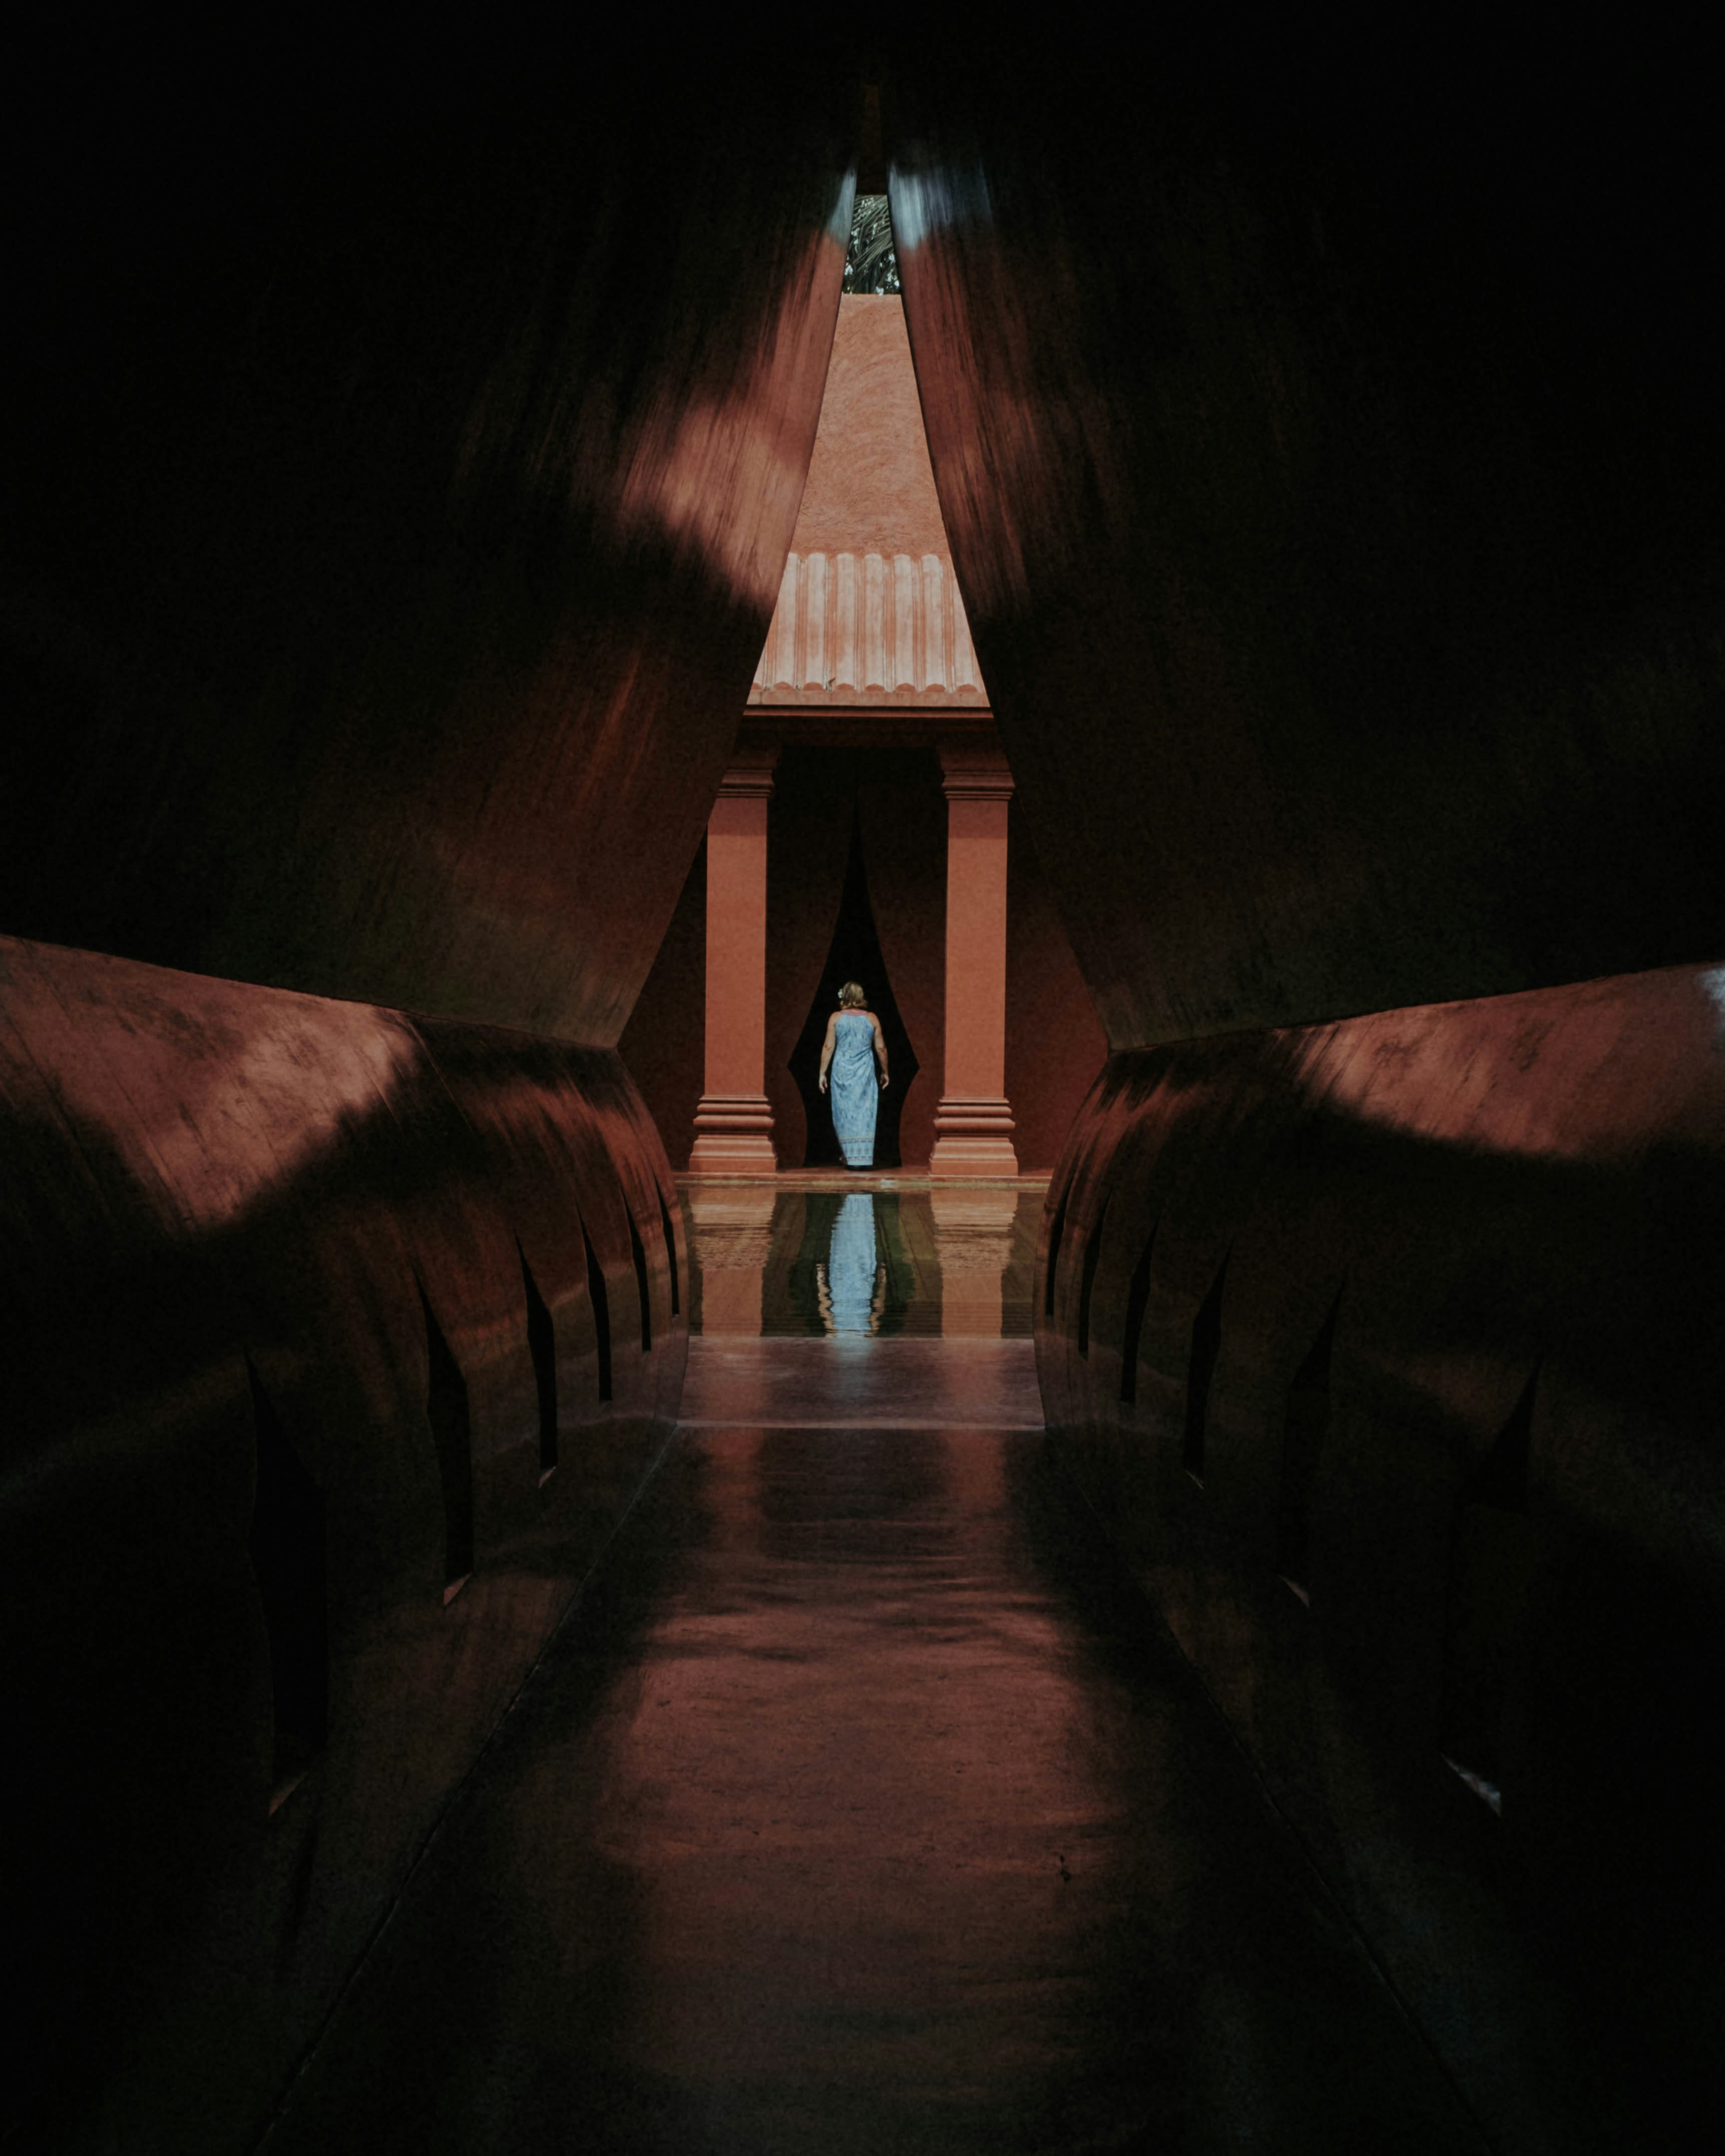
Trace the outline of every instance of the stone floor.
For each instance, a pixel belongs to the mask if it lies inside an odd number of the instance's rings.
[[[907,1332],[711,1333],[693,1343],[686,1424],[422,1863],[264,2143],[274,2156],[675,2152],[677,2156],[903,2156],[1109,2150],[1450,2151],[1486,2145],[1351,1930],[1339,1918],[1150,1605],[1121,1568],[1039,1429],[1027,1340],[937,1330],[938,1252]],[[753,1222],[763,1272],[809,1242],[806,1206]],[[1019,1192],[983,1225],[1010,1265]],[[973,1291],[954,1300],[963,1327],[987,1303]],[[825,1222],[829,1315],[836,1215]]]
[[[1027,1338],[947,1341],[937,1338],[811,1340],[779,1337],[734,1339],[693,1337],[683,1400],[684,1427],[804,1428],[839,1420],[852,1429],[961,1427],[1014,1430],[1043,1427],[1032,1344]]]

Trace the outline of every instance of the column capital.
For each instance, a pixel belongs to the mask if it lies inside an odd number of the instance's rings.
[[[938,751],[946,797],[950,801],[963,799],[1008,800],[1014,792],[1014,781],[1004,750],[995,744],[985,746],[957,742],[942,742]]]
[[[775,743],[764,745],[739,744],[731,757],[717,788],[717,799],[769,798],[773,788],[773,774],[779,755],[779,747]]]

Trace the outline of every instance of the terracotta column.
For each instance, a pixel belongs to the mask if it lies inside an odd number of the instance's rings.
[[[708,825],[704,1094],[697,1108],[690,1168],[695,1173],[773,1173],[776,1168],[770,1107],[764,1091],[768,809],[778,749],[739,750],[724,775]]]
[[[1000,748],[942,745],[941,757],[948,810],[945,1070],[930,1168],[934,1177],[1017,1175],[1018,1165],[1011,1139],[1014,1125],[1004,1090],[1008,813],[1014,781]]]

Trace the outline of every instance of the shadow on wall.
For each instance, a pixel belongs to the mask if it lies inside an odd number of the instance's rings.
[[[770,618],[811,450],[839,300],[849,219],[849,82],[813,61],[820,43],[681,66],[587,18],[523,44],[345,40],[339,69],[313,47],[200,40],[192,65],[157,38],[136,55],[49,28],[33,41],[0,143],[10,201],[35,203],[12,228],[15,331],[0,352],[7,483],[0,506],[0,663],[10,716],[0,740],[0,922],[11,933],[214,973],[614,1045],[645,977],[718,782]]]
[[[1711,2066],[1720,2001],[1713,1947],[1725,1896],[1718,1831],[1725,1779],[1714,1738],[1725,1631],[1725,1464],[1717,1406],[1724,1388],[1725,1068],[1715,973],[1681,968],[1562,989],[1116,1056],[1091,1098],[1049,1194],[1037,1289],[1039,1367],[1049,1419],[1276,1799],[1488,2125],[1515,2140],[1515,2075],[1495,2085],[1493,2059],[1574,2089],[1572,2147],[1666,2146]]]
[[[1563,96],[1548,95],[1548,41],[1506,23],[1484,68],[1476,49],[1388,23],[1374,39],[1286,33],[1242,42],[1198,14],[1168,26],[1155,73],[1100,68],[1081,39],[1027,69],[1015,44],[904,32],[883,102],[905,311],[942,517],[1000,733],[1082,971],[1114,1045],[1130,1047],[1707,960],[1725,896],[1715,810],[1725,781],[1725,697],[1716,602],[1725,444],[1709,264],[1725,198],[1704,71],[1649,54],[1638,69],[1609,37],[1568,42]]]
[[[13,1681],[6,1845],[32,1856],[12,1871],[6,1937],[32,1974],[7,2102],[33,2146],[103,2147],[123,2132],[189,2152],[245,2146],[385,1907],[659,1450],[678,1404],[687,1345],[675,1198],[658,1139],[616,1055],[10,941],[0,942],[0,1079],[11,1107],[0,1171],[7,1236],[8,1472],[0,1507]]]

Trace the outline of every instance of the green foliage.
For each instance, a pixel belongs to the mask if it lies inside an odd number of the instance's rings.
[[[887,197],[884,194],[859,195],[855,200],[844,282],[845,293],[897,294],[901,291],[900,276]]]

